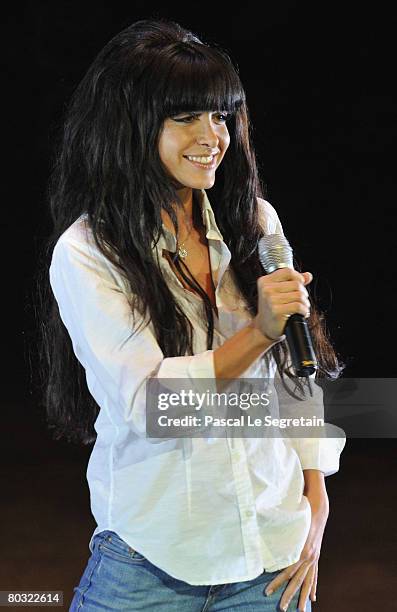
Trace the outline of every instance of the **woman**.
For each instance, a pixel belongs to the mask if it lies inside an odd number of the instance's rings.
[[[211,47],[175,23],[164,20],[146,20],[135,23],[114,37],[101,51],[75,91],[66,116],[64,131],[49,190],[54,231],[48,245],[51,290],[42,303],[51,302],[51,311],[43,313],[43,370],[48,376],[45,399],[49,423],[56,436],[94,444],[87,471],[92,511],[97,524],[89,544],[91,554],[71,604],[70,610],[247,610],[310,609],[316,593],[319,552],[329,509],[324,477],[337,471],[344,440],[328,440],[327,453],[320,452],[320,440],[190,437],[161,439],[146,436],[146,386],[149,379],[186,379],[197,390],[222,388],[220,379],[279,376],[286,388],[294,378],[283,333],[287,318],[296,311],[307,316],[319,362],[318,375],[335,377],[342,370],[305,286],[311,282],[312,274],[288,268],[266,275],[258,261],[257,244],[263,233],[283,232],[275,209],[263,199],[250,134],[244,89],[228,55],[217,47]],[[294,405],[312,401],[292,394]]]

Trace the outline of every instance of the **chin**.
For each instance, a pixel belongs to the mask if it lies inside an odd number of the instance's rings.
[[[195,183],[192,187],[192,188],[199,189],[208,189],[212,187],[215,183],[215,176],[211,177],[208,177],[196,182]]]
[[[215,173],[214,175],[205,177],[192,178],[183,180],[183,178],[179,177],[178,181],[177,181],[181,188],[199,189],[208,189],[212,187],[215,183]]]

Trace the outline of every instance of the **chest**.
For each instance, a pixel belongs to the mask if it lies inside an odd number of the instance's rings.
[[[218,317],[218,312],[216,304],[215,291],[215,287],[212,275],[208,243],[203,244],[202,242],[186,247],[189,255],[180,263],[180,267],[184,275],[190,279],[189,270],[191,275],[208,296],[216,316]],[[163,250],[163,256],[167,261],[170,268],[185,289],[193,293],[199,295],[198,291],[193,289],[185,280],[179,271],[177,267],[172,261],[171,255],[169,251]]]

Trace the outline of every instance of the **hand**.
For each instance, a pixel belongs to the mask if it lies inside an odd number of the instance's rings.
[[[265,593],[269,595],[281,586],[285,582],[289,582],[280,600],[280,610],[287,610],[290,602],[298,589],[301,589],[298,606],[298,611],[305,611],[309,593],[311,601],[316,601],[316,595],[318,571],[318,563],[323,535],[329,512],[328,496],[316,489],[313,493],[307,492],[307,497],[311,506],[312,514],[311,524],[308,535],[299,560],[295,563],[283,569],[267,586]]]
[[[262,276],[257,279],[258,296],[258,312],[253,321],[254,325],[266,336],[272,340],[281,340],[283,335],[285,326],[289,316],[296,313],[301,314],[307,318],[310,313],[310,303],[305,285],[310,283],[314,276],[309,272],[300,273],[291,268],[283,268],[266,275]]]

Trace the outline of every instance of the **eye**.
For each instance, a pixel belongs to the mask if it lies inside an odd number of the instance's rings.
[[[232,114],[227,112],[218,112],[217,115],[219,120],[224,123],[231,119]]]
[[[174,116],[173,120],[177,122],[187,123],[191,123],[193,119],[194,119],[198,116],[196,115],[188,115],[188,116],[176,118]]]
[[[233,113],[227,111],[221,112],[223,111],[219,111],[213,114],[217,121],[221,123],[225,123],[232,118]],[[198,118],[201,115],[198,113],[196,114],[192,114],[181,117],[175,116],[177,117],[172,117],[173,121],[181,123],[192,123],[194,119]]]

